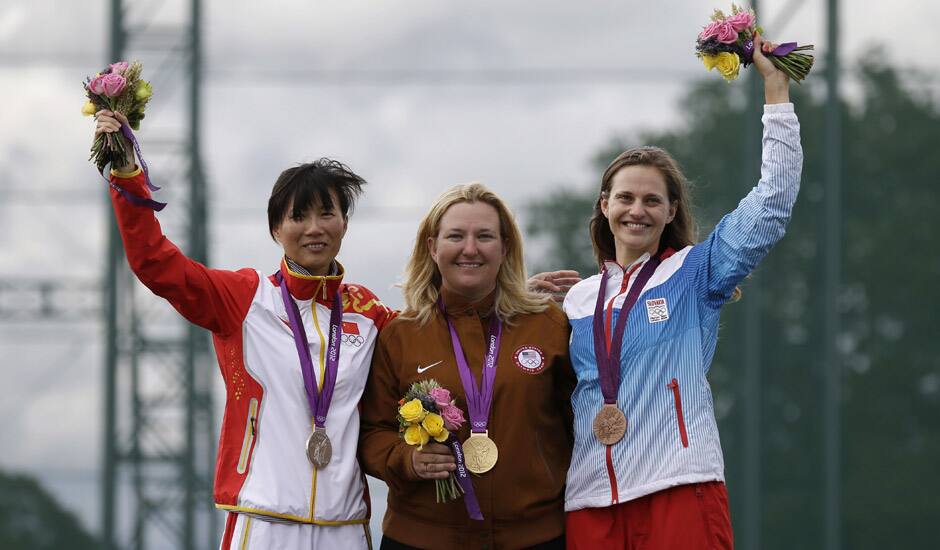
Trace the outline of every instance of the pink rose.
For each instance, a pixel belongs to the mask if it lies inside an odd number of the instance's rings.
[[[124,77],[115,73],[109,73],[101,77],[101,84],[103,88],[104,95],[111,97],[118,97],[124,89],[126,82]]]
[[[465,421],[462,409],[449,405],[443,408],[441,416],[443,417],[446,428],[450,431],[457,431]]]
[[[124,61],[113,63],[109,65],[110,71],[112,73],[123,75],[129,66],[128,62]]]
[[[97,95],[102,95],[104,92],[103,79],[104,75],[99,74],[94,77],[89,83],[88,88],[91,92]]]
[[[710,38],[717,36],[720,27],[721,21],[714,21],[709,23],[699,35],[699,39],[703,41],[707,40]]]
[[[731,25],[735,32],[740,32],[754,25],[756,20],[754,15],[748,12],[740,12],[727,18],[725,21]]]
[[[447,389],[441,388],[434,388],[429,391],[429,395],[435,402],[439,410],[442,410],[450,405],[452,398],[450,393]]]
[[[717,40],[722,43],[729,44],[736,42],[738,38],[738,33],[730,23],[726,20],[720,22],[717,35]]]

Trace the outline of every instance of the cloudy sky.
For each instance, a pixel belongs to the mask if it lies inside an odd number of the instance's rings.
[[[695,35],[718,4],[696,0],[629,2],[624,0],[443,2],[439,0],[303,2],[296,0],[273,3],[205,1],[203,32],[205,59],[201,150],[210,184],[211,262],[215,267],[274,269],[281,251],[267,236],[265,207],[271,184],[283,168],[324,155],[340,159],[369,180],[368,190],[354,216],[340,256],[351,280],[368,285],[394,307],[402,303],[395,284],[412,243],[417,220],[438,193],[454,183],[480,180],[492,187],[524,216],[527,202],[563,185],[586,187],[596,179],[587,162],[610,138],[683,123],[674,102],[695,78],[708,78],[692,51]],[[107,1],[4,0],[0,8],[0,269],[0,279],[91,279],[102,273],[106,210],[103,206],[103,183],[86,160],[93,122],[80,116],[82,78],[107,62]],[[0,469],[32,472],[57,491],[91,528],[98,528],[97,491],[101,413],[102,326],[93,318],[82,322],[13,323],[0,320],[0,363],[6,387],[0,406]],[[940,56],[931,53],[940,3],[913,1],[842,0],[842,47],[847,65],[870,45],[889,46],[887,55],[905,65],[940,75]],[[772,39],[815,43],[821,55],[827,49],[822,0],[761,1],[761,21]],[[183,100],[171,80],[155,84],[157,94],[139,135],[156,179],[171,179],[155,144],[178,124]],[[184,2],[133,2],[128,18],[156,26],[181,20]],[[150,53],[146,70],[158,72],[160,53]],[[173,202],[162,215],[173,238]],[[905,59],[893,45],[903,42]]]

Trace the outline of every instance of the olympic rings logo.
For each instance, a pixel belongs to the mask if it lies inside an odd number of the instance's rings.
[[[354,346],[359,347],[364,344],[364,339],[361,335],[353,334],[342,334],[342,343],[345,344]]]

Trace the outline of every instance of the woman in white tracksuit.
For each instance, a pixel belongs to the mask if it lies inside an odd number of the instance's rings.
[[[343,282],[344,269],[336,260],[348,222],[348,213],[365,182],[341,163],[325,159],[284,170],[274,185],[268,205],[269,232],[285,251],[274,273],[247,269],[232,271],[210,269],[188,258],[164,236],[153,210],[140,201],[149,197],[146,175],[136,166],[132,147],[127,143],[128,158],[111,173],[111,197],[129,265],[143,284],[165,299],[189,321],[212,332],[217,359],[227,392],[216,466],[214,492],[216,507],[229,511],[222,542],[222,549],[267,548],[303,549],[326,548],[360,549],[370,547],[366,484],[356,456],[359,431],[359,401],[364,388],[378,331],[394,315],[363,286]],[[98,112],[96,133],[118,132],[127,121],[120,113]]]

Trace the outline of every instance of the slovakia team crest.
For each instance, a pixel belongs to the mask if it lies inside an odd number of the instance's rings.
[[[536,374],[545,369],[546,365],[544,354],[540,348],[533,346],[525,345],[516,349],[512,356],[514,364],[524,372],[531,374]]]
[[[656,323],[668,320],[669,316],[667,302],[665,298],[655,298],[646,300],[646,304],[649,323]]]

